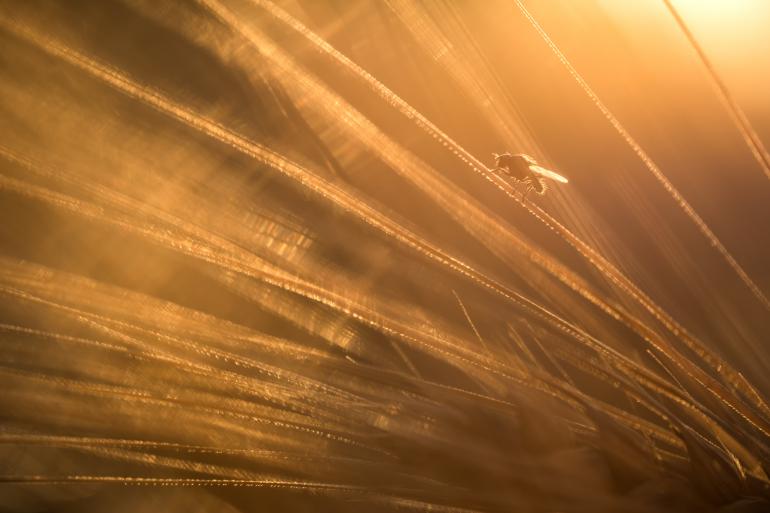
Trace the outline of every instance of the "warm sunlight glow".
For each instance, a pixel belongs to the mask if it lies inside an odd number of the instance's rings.
[[[378,513],[750,513],[770,510],[770,327],[770,0],[77,0],[0,1],[0,512],[232,513],[289,512]]]
[[[729,82],[737,88],[736,92],[748,101],[764,103],[770,107],[770,95],[766,93],[770,85],[770,59],[767,52],[770,47],[770,1],[764,0],[671,0],[695,35]]]

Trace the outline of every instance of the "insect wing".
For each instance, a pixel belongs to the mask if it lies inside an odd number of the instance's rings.
[[[529,167],[533,172],[549,179],[563,183],[568,183],[568,179],[552,171],[537,165],[533,165]]]

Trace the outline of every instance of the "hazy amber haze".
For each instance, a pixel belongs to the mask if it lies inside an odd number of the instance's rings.
[[[770,95],[770,3],[760,0],[559,0],[454,1],[364,0],[4,1],[0,10],[0,511],[246,511],[634,512],[767,511],[770,422],[770,299]],[[543,196],[497,168],[493,154],[524,154],[570,181],[550,181]]]

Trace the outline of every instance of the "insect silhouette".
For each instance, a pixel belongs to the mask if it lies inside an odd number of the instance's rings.
[[[496,160],[496,170],[513,179],[515,182],[524,184],[526,188],[524,195],[525,198],[530,192],[534,192],[539,195],[544,195],[548,188],[547,179],[553,180],[562,183],[568,183],[567,179],[555,172],[542,167],[530,156],[525,154],[512,154],[508,153],[498,154],[492,154]]]

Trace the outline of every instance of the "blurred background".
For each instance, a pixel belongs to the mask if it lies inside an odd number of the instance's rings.
[[[769,4],[761,0],[581,1],[274,1],[264,0],[9,2],[0,3],[0,384],[0,503],[8,511],[183,510],[187,511],[326,510],[545,511],[762,511],[767,484],[770,316],[770,160],[762,143],[770,138]],[[570,180],[551,184],[545,196],[529,195],[494,169],[493,153],[526,153]]]

